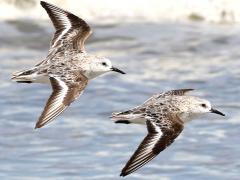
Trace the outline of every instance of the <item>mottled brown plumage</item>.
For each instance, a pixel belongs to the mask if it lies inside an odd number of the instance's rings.
[[[211,108],[211,104],[206,100],[198,98],[193,96],[184,95],[188,92],[194,89],[180,89],[178,90],[174,90],[154,95],[146,101],[141,105],[134,108],[130,110],[118,113],[113,113],[112,118],[116,123],[123,123],[127,124],[131,123],[146,124],[148,133],[135,152],[126,164],[121,173],[120,176],[125,176],[135,171],[143,166],[154,158],[162,151],[174,142],[174,141],[182,131],[184,127],[184,123],[191,119],[196,115],[209,112],[214,112],[218,114],[224,115],[218,111]]]
[[[50,77],[50,79],[53,91],[50,97],[47,102],[43,111],[36,124],[35,128],[39,128],[43,126],[51,121],[67,108],[72,102],[78,98],[86,86],[88,81],[86,77],[79,78],[78,80],[72,81],[64,81],[66,82],[66,86],[60,84],[60,80],[56,78],[52,77]]]
[[[115,71],[123,74],[124,72],[112,66],[110,59],[89,54],[85,51],[84,44],[86,40],[92,32],[90,26],[85,21],[73,14],[67,11],[57,7],[47,2],[41,1],[41,4],[48,14],[56,30],[50,44],[49,53],[45,59],[30,69],[18,72],[13,74],[12,80],[23,83],[46,83],[51,84],[53,92],[48,100],[43,112],[40,117],[35,127],[35,128],[39,128],[50,122],[62,112],[75,100],[79,97],[85,88],[89,80],[110,71]]]
[[[84,43],[85,41],[92,32],[90,26],[82,19],[67,11],[50,4],[43,1],[41,1],[41,3],[42,7],[46,10],[56,30],[56,31],[53,38],[51,42],[51,48],[60,47],[65,48],[69,51],[70,48],[77,51],[84,51]],[[71,43],[68,42],[73,42]]]

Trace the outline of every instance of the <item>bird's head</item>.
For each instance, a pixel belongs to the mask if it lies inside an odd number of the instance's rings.
[[[91,66],[91,70],[93,74],[94,77],[95,75],[95,77],[105,73],[108,72],[112,71],[117,72],[123,74],[124,74],[126,73],[117,68],[113,66],[110,60],[106,58],[100,58],[95,61],[94,62]]]
[[[190,113],[195,114],[214,113],[217,114],[224,116],[226,116],[223,113],[213,108],[210,102],[207,100],[195,97],[188,96],[188,100],[185,103],[186,110]]]

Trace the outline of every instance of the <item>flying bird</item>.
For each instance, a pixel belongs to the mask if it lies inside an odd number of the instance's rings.
[[[50,48],[47,57],[32,68],[12,74],[12,80],[21,83],[44,83],[51,84],[52,89],[52,93],[48,100],[44,109],[36,124],[35,128],[40,128],[56,118],[61,113],[74,101],[81,95],[90,80],[107,72],[114,71],[125,75],[125,73],[112,65],[111,61],[105,57],[101,57],[89,54],[85,51],[84,44],[86,40],[92,32],[90,27],[84,20],[69,12],[49,3],[41,1],[41,4],[48,14],[56,30],[50,44]]]
[[[149,99],[139,106],[127,111],[112,114],[112,119],[117,123],[121,123],[128,124],[133,123],[138,124],[142,124],[146,125],[148,132],[147,136],[143,140],[140,144],[137,149],[126,164],[121,173],[120,176],[125,176],[137,170],[146,164],[158,155],[162,151],[173,143],[174,141],[182,131],[184,127],[184,123],[188,122],[199,115],[206,113],[215,113],[220,115],[225,116],[224,114],[217,110],[212,107],[210,102],[204,99],[201,99],[197,97],[184,94],[194,89],[180,89],[178,90],[174,90],[154,95]]]

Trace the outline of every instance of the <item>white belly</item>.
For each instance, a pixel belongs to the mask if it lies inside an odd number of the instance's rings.
[[[142,118],[137,118],[129,120],[131,123],[137,124],[141,124],[145,125],[146,123],[146,119]]]
[[[180,115],[180,119],[185,123],[190,121],[193,120],[193,119],[198,117],[200,115],[198,114],[194,114],[190,113],[192,114],[187,113],[183,113]]]

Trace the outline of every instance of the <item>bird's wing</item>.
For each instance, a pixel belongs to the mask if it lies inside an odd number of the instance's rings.
[[[92,32],[90,27],[85,21],[71,13],[55,6],[46,2],[42,1],[41,0],[41,4],[48,14],[56,30],[56,31],[53,38],[51,42],[51,48],[54,48],[59,46],[60,44],[61,48],[64,44],[67,48],[72,48],[77,50],[84,51],[84,43],[91,33]]]
[[[176,115],[172,115],[162,119],[155,119],[155,117],[151,117],[153,118],[147,120],[146,122],[148,133],[135,152],[122,170],[120,176],[125,176],[135,171],[143,166],[154,158],[162,151],[172,143],[173,143],[176,137],[180,134],[183,129],[183,123],[180,118]]]
[[[87,84],[88,80],[83,76],[79,76],[75,82],[69,82],[65,80],[63,80],[58,77],[50,77],[50,81],[52,86],[53,91],[47,102],[43,111],[36,124],[35,128],[40,128],[50,122],[61,113],[75,100],[80,96]]]
[[[175,95],[182,96],[186,94],[187,92],[195,90],[193,89],[176,89],[178,90],[174,90],[168,91],[162,94],[162,96]]]
[[[178,90],[173,90],[157,94],[154,95],[143,103],[143,105],[145,105],[153,102],[159,98],[163,98],[167,96],[177,95],[178,96],[182,96],[186,94],[187,92],[195,90],[193,89],[176,89]]]

